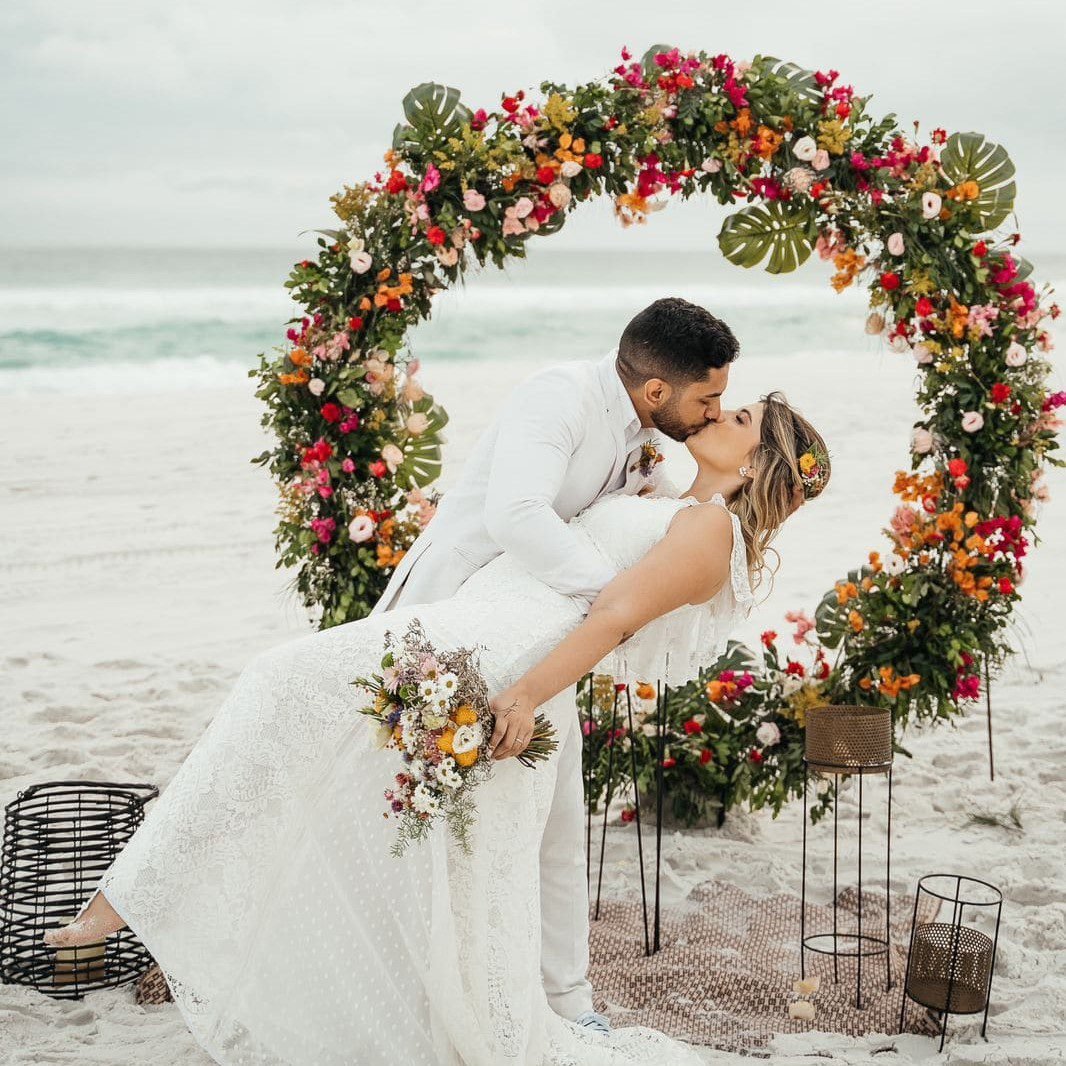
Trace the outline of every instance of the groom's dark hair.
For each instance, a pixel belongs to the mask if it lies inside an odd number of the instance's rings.
[[[683,386],[704,378],[710,368],[722,368],[737,358],[740,345],[729,327],[703,307],[678,297],[667,297],[656,300],[633,317],[623,332],[618,345],[617,370],[627,387],[638,387],[652,377]]]

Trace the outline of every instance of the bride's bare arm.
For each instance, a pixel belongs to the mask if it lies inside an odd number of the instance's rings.
[[[599,593],[584,621],[514,684],[491,701],[498,722],[491,743],[496,759],[519,754],[531,736],[534,709],[586,675],[605,655],[652,620],[683,605],[703,603],[717,593],[728,578],[733,528],[725,508],[711,503],[683,508],[672,520],[665,536],[632,566],[616,575]]]

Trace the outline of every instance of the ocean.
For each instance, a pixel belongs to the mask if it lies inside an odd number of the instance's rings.
[[[250,384],[246,374],[259,353],[285,343],[286,320],[299,312],[283,285],[291,266],[310,249],[76,248],[72,249],[0,249],[0,391],[8,394],[135,392]],[[724,260],[711,238],[706,252],[626,250],[622,236],[617,250],[554,250],[529,242],[529,259],[469,272],[465,284],[437,296],[433,316],[409,334],[410,351],[424,362],[504,359],[532,363],[597,357],[615,344],[629,317],[656,298],[675,294],[702,304],[731,325],[745,356],[780,357],[877,350],[883,343],[862,333],[866,303],[861,290],[835,294],[829,285],[830,266],[813,257],[795,274],[773,277],[760,270],[742,270]],[[1066,276],[1066,256],[1033,256],[1037,281]]]

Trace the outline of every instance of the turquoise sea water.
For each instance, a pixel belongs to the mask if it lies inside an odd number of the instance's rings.
[[[201,387],[242,382],[257,353],[284,343],[285,321],[298,311],[283,284],[294,261],[307,254],[307,249],[85,249],[0,250],[0,392],[82,392]],[[711,243],[706,252],[627,252],[623,243],[609,251],[552,251],[531,241],[528,260],[469,274],[465,287],[438,295],[433,316],[409,336],[413,353],[424,361],[509,359],[546,362],[595,357],[614,344],[631,315],[659,296],[678,295],[699,302],[727,321],[740,339],[744,355],[767,356],[865,349],[876,342],[862,334],[865,300],[858,290],[836,295],[828,285],[829,266],[814,257],[794,275],[776,277],[731,266]],[[1066,276],[1066,257],[1033,255],[1037,282]]]

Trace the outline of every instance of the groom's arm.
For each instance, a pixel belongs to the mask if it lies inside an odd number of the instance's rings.
[[[585,414],[581,396],[568,376],[544,372],[522,382],[511,395],[501,415],[486,491],[484,520],[489,533],[502,549],[515,557],[525,569],[562,594],[573,596],[587,607],[618,572],[600,553],[554,511],[554,502],[563,485],[571,459],[583,436]]]

